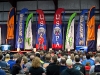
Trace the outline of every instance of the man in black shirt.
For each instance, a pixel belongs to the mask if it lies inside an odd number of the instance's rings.
[[[84,64],[83,66],[80,62],[80,60],[79,56],[75,56],[75,64],[73,66],[74,68],[80,71],[85,75],[85,69]]]

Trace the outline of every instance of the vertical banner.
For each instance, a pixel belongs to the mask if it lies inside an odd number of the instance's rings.
[[[62,18],[61,13],[65,10],[62,8],[58,8],[58,9],[55,14],[54,19],[53,31],[52,36],[52,49],[59,50],[57,49],[61,49],[62,51],[63,44],[62,31]]]
[[[46,50],[47,49],[46,40],[46,24],[44,14],[42,10],[40,9],[39,9],[36,11],[39,15],[38,19],[38,23],[37,26],[38,24],[37,28],[37,32],[36,45],[36,49],[41,50]]]
[[[68,24],[66,34],[66,38],[65,45],[65,49],[74,49],[74,21],[76,14],[77,13],[73,13],[70,18],[68,22]]]
[[[1,40],[1,26],[0,29],[0,46],[2,41]]]
[[[88,49],[95,49],[95,6],[94,6],[90,8],[88,15],[87,28],[87,45]]]
[[[16,8],[12,7],[9,12],[8,16],[7,27],[7,33],[6,44],[11,44],[11,41],[14,40],[14,19],[15,9]]]
[[[25,19],[24,16],[25,13],[29,11],[28,10],[27,8],[23,8],[20,12],[18,19],[17,27],[16,32],[16,46],[14,47],[19,48],[24,48],[24,24],[25,26],[24,19]]]
[[[24,44],[25,42],[24,49],[32,49],[33,48],[32,43],[32,38],[33,40],[32,35],[32,23],[33,13],[30,13],[27,18],[26,21],[25,34],[25,40]]]
[[[100,25],[98,26],[97,37],[97,51],[100,51]]]
[[[89,10],[86,9],[82,10],[82,11],[80,15],[79,22],[77,27],[76,38],[76,46],[86,46],[86,38],[85,40],[86,36],[85,37],[86,34],[85,29],[86,31],[85,27],[86,29],[85,19],[86,21],[85,17],[85,13],[89,12],[87,11]]]

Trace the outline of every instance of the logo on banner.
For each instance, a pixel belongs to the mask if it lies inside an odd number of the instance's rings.
[[[56,22],[56,27],[54,29],[54,33],[56,37],[56,43],[57,41],[56,46],[56,47],[59,46],[59,42],[58,41],[60,33],[61,35],[61,30],[59,26],[60,24],[59,19],[60,21],[60,14],[57,14],[56,16],[56,20],[59,20],[57,21]]]
[[[23,16],[24,16],[23,14],[20,14],[20,22],[19,22],[19,36],[20,36],[18,39],[18,42],[21,43],[23,42],[23,38],[22,38],[22,21],[23,21]],[[20,38],[21,37],[21,38]]]
[[[82,36],[84,35],[83,28],[84,16],[85,15],[81,15],[80,18],[80,36],[79,45],[84,45],[84,40],[81,40],[85,37]]]

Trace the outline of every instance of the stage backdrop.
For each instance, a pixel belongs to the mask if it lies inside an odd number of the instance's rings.
[[[52,31],[53,31],[53,22],[48,22],[46,23],[47,25],[46,26],[47,33],[46,34],[47,34],[46,36],[47,36],[47,49],[48,49],[52,47]],[[1,40],[1,44],[6,44],[6,36],[7,36],[7,25],[6,24],[0,24],[1,27],[1,39],[3,39]],[[32,26],[32,34],[34,39],[33,39],[33,47],[35,47],[36,44],[36,23],[34,22]],[[76,33],[76,29],[77,29],[78,24],[75,24],[74,35],[75,35],[75,37],[74,37],[74,42],[76,41],[75,38],[76,38],[76,34],[75,33]],[[97,29],[99,24],[96,24],[96,27],[95,28],[96,28],[96,30],[95,31],[96,33],[95,34],[96,34],[96,40],[97,40]],[[67,24],[66,23],[64,23],[65,27],[64,29],[65,29],[65,32],[67,28]],[[14,49],[14,45],[12,45],[12,50]],[[74,43],[74,48],[75,48],[75,43]],[[95,49],[96,49],[96,44],[95,44]],[[65,33],[64,33],[64,36],[65,36]],[[64,38],[65,38],[65,37]]]

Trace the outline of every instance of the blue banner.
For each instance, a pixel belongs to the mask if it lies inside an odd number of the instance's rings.
[[[47,49],[46,40],[46,25],[44,13],[41,9],[37,9],[36,13],[37,12],[39,14],[38,19],[37,34],[36,43],[36,49],[39,50],[46,50]]]
[[[58,50],[61,49],[62,51],[63,43],[62,30],[62,14],[61,13],[65,11],[64,8],[58,8],[55,14],[54,19],[53,29],[52,36],[52,49]]]
[[[24,15],[27,11],[28,13],[28,9],[27,8],[23,8],[20,12],[18,19],[17,27],[16,32],[16,46],[14,47],[19,48],[24,48],[24,27],[25,22],[24,18],[25,20]]]
[[[85,13],[89,12],[87,11],[89,10],[85,9],[81,12],[78,25],[76,35],[76,46],[86,46],[86,35],[85,37],[86,33],[85,30],[86,26],[85,21]]]

